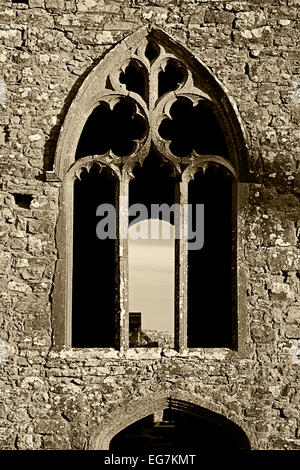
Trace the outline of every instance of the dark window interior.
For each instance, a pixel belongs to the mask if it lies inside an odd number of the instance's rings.
[[[125,70],[120,76],[120,83],[124,83],[127,90],[132,91],[138,94],[148,103],[149,92],[148,87],[147,75],[147,71],[144,66],[142,66],[139,62],[132,60]]]
[[[218,155],[227,158],[228,152],[225,139],[223,135],[218,121],[210,104],[204,100],[195,105],[190,99],[184,98],[180,98],[171,106],[170,111],[171,119],[167,118],[162,121],[159,127],[159,134],[165,139],[171,141],[170,148],[173,154],[179,157],[187,157],[194,149],[198,154],[205,155]]]
[[[104,169],[100,174],[99,169],[93,167],[88,174],[87,170],[81,173],[81,180],[76,180],[74,184],[74,236],[73,259],[73,288],[72,347],[115,347],[115,240],[110,239],[100,240],[96,235],[96,226],[100,219],[96,212],[97,206],[104,203],[115,204],[116,183]]]
[[[119,157],[123,157],[130,154],[134,151],[136,144],[133,140],[142,138],[146,131],[146,123],[142,116],[136,114],[136,108],[134,102],[124,99],[120,99],[111,110],[108,103],[103,102],[95,108],[87,120],[82,132],[76,151],[76,159],[90,155],[101,155],[111,150]]]
[[[32,203],[33,196],[29,194],[25,194],[13,193],[11,194],[13,195],[15,200],[15,204],[21,208],[28,209],[30,209],[31,201]]]
[[[176,60],[170,59],[167,64],[164,70],[159,72],[158,77],[158,95],[159,97],[168,92],[176,90],[183,81],[186,76],[186,72],[184,67]]]
[[[149,40],[145,51],[145,55],[151,64],[155,61],[158,56],[159,56],[160,50],[159,46],[153,41]]]
[[[151,204],[164,204],[172,205],[175,201],[175,180],[171,177],[172,169],[171,165],[163,161],[161,157],[152,150],[149,155],[145,160],[142,166],[137,165],[134,170],[133,173],[135,177],[130,181],[129,188],[129,204],[141,203],[147,207],[148,213],[150,219]],[[167,222],[174,223],[174,219]],[[159,220],[163,220],[161,216]]]
[[[129,426],[116,435],[111,441],[110,446],[110,451],[115,452],[123,452],[139,454],[151,452],[162,454],[179,454],[180,451],[191,450],[198,453],[210,451],[233,451],[250,449],[249,441],[243,430],[233,423],[217,419],[213,420],[204,418],[172,409],[165,409],[163,415],[162,421],[154,422],[153,414],[142,419]]]
[[[199,172],[195,175],[195,179],[189,183],[189,203],[198,204],[204,204],[204,244],[202,250],[189,250],[188,255],[188,347],[233,347],[234,304],[233,291],[234,276],[232,255],[234,246],[232,214],[232,177],[220,167],[209,167],[205,173]]]

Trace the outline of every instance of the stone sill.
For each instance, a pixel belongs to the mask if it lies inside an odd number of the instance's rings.
[[[186,349],[181,352],[174,349],[162,348],[130,348],[126,351],[122,351],[111,348],[69,348],[65,347],[61,349],[51,349],[48,358],[83,360],[88,358],[103,359],[137,360],[143,360],[167,358],[184,358],[191,359],[195,358],[211,360],[219,360],[223,361],[227,359],[236,358],[240,357],[240,354],[236,351],[226,348],[192,348]]]

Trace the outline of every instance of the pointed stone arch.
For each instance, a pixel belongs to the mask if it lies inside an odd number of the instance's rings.
[[[191,395],[191,394],[185,392],[156,393],[144,398],[116,407],[94,432],[90,440],[89,449],[94,450],[108,450],[112,438],[124,429],[139,420],[168,408],[174,410],[181,411],[194,416],[204,419],[205,421],[212,422],[238,433],[245,449],[255,447],[255,443],[250,430],[245,431],[245,424],[232,412],[220,405]]]
[[[62,181],[70,167],[74,163],[76,148],[85,123],[92,112],[97,106],[105,88],[107,76],[111,73],[122,57],[128,56],[128,52],[138,48],[141,43],[147,38],[152,38],[168,50],[176,51],[176,56],[186,64],[196,78],[196,85],[211,99],[214,109],[226,135],[227,142],[239,181],[246,181],[254,179],[249,158],[248,147],[248,137],[236,104],[229,92],[225,87],[212,73],[206,65],[183,45],[173,39],[163,30],[144,27],[124,39],[109,51],[87,76],[78,91],[69,108],[59,134],[54,160],[53,169],[47,172],[47,181]],[[127,96],[131,95],[132,91],[127,91]]]
[[[180,217],[182,234],[186,233],[184,208],[187,203],[189,182],[198,170],[205,170],[208,165],[221,166],[233,176],[233,203],[234,222],[233,235],[234,254],[232,274],[233,310],[231,322],[231,341],[225,344],[231,349],[242,354],[245,343],[246,321],[246,311],[244,297],[243,255],[242,242],[235,234],[239,232],[236,214],[241,214],[240,207],[245,205],[247,195],[241,182],[251,181],[251,171],[248,154],[246,133],[236,106],[225,89],[204,64],[184,47],[161,30],[144,27],[123,40],[108,52],[86,77],[70,106],[60,131],[55,154],[53,170],[47,172],[47,181],[52,182],[61,182],[60,199],[60,212],[57,225],[56,236],[58,253],[53,294],[52,322],[54,347],[72,346],[72,324],[73,240],[74,182],[84,168],[88,169],[95,165],[109,169],[119,179],[116,194],[117,224],[119,230],[116,250],[119,254],[116,272],[116,300],[115,318],[116,332],[115,347],[123,351],[129,348],[128,291],[128,210],[129,198],[128,189],[134,166],[146,159],[153,146],[172,167],[177,179],[177,196],[181,209]],[[159,125],[170,118],[172,105],[181,99],[189,100],[189,106],[204,104],[210,108],[225,139],[226,154],[211,151],[198,154],[194,148],[183,158],[171,152],[168,139],[160,136]],[[138,115],[143,122],[144,133],[134,140],[134,151],[122,159],[110,149],[105,154],[99,151],[77,157],[76,152],[85,125],[96,108],[103,104],[112,111],[122,100],[132,104],[132,116]],[[187,238],[183,235],[176,246],[176,261],[178,265],[175,300],[175,349],[180,350],[187,348]],[[121,76],[122,66],[127,67],[133,61],[146,71],[154,92],[144,99],[122,83]],[[159,96],[158,89],[158,75],[168,61],[176,61],[185,67],[184,76],[178,87]],[[151,41],[161,49],[153,62],[147,57],[146,49]],[[105,133],[101,129],[98,138],[102,139]]]

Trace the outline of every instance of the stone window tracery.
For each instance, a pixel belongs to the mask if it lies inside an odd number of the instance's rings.
[[[80,187],[79,181],[88,179],[88,173],[99,174],[114,181],[114,201],[116,209],[116,239],[113,247],[115,264],[114,344],[94,344],[89,346],[110,347],[125,350],[129,349],[128,274],[128,231],[129,183],[134,180],[137,168],[153,155],[159,157],[161,164],[169,166],[169,176],[174,186],[174,201],[180,208],[176,226],[181,236],[175,241],[175,348],[181,351],[188,347],[227,347],[235,350],[237,339],[236,274],[236,212],[237,150],[232,151],[234,135],[233,124],[226,117],[223,103],[218,101],[218,95],[208,83],[207,76],[199,77],[193,64],[185,60],[183,54],[172,45],[162,41],[153,33],[121,49],[116,61],[99,75],[95,92],[95,78],[92,86],[86,88],[92,97],[86,104],[79,136],[69,152],[69,169],[65,160],[59,159],[59,172],[65,172],[66,178],[62,198],[70,202],[69,206],[74,207],[74,187]],[[197,337],[194,333],[201,323],[198,317],[202,315],[217,315],[206,305],[201,305],[201,299],[194,302],[193,313],[190,307],[193,303],[189,297],[197,294],[197,285],[189,290],[188,283],[192,277],[197,278],[198,261],[193,261],[188,249],[188,224],[190,215],[186,206],[192,202],[190,194],[201,194],[201,187],[207,187],[220,184],[224,190],[223,196],[203,196],[202,203],[219,207],[219,214],[225,211],[228,221],[221,230],[225,231],[227,268],[220,268],[216,264],[215,269],[227,276],[225,294],[220,295],[231,299],[225,322],[227,330],[225,339],[221,337],[214,342],[212,332],[208,342],[203,341],[205,332]],[[65,280],[67,293],[64,298],[66,313],[64,344],[81,347],[85,344],[72,344],[71,334],[72,312],[72,289],[79,284],[70,254],[62,253],[65,257],[64,272],[71,274],[72,287],[69,280]],[[73,218],[65,212],[60,221],[67,227],[69,243],[73,253],[75,240]],[[66,138],[61,136],[60,148],[65,146]],[[217,222],[213,222],[209,230],[217,230]],[[208,267],[210,254],[207,254],[204,262]],[[98,311],[101,318],[101,298],[100,294]],[[83,99],[83,93],[79,92],[78,103]],[[220,292],[222,281],[220,277],[217,287]],[[55,178],[50,171],[47,179]],[[190,341],[187,335],[194,336]],[[219,302],[217,309],[222,310]],[[189,265],[193,266],[193,274]]]

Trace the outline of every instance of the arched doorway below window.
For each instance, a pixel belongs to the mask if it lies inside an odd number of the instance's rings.
[[[182,410],[178,410],[167,408],[160,412],[148,416],[135,422],[121,431],[113,437],[110,443],[110,450],[113,452],[127,452],[144,453],[151,452],[168,453],[177,452],[181,450],[191,450],[198,453],[209,450],[234,451],[250,449],[249,441],[246,435],[241,428],[234,423],[223,417],[215,413],[204,410],[203,416],[191,414]]]

